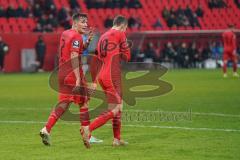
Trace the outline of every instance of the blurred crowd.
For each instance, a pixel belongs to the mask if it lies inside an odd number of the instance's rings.
[[[131,8],[136,8],[134,9],[140,8],[142,7],[141,2],[140,4],[139,0],[85,0],[85,2],[87,5],[87,7],[88,9],[93,8],[126,8],[124,7]]]
[[[218,60],[222,60],[223,49],[223,45],[222,42],[214,42],[208,43],[204,45],[197,44],[196,42],[188,43],[184,42],[176,43],[169,42],[165,43],[162,47],[160,43],[155,44],[151,42],[147,44],[143,50],[141,51],[133,51],[133,53],[137,53],[132,56],[132,61],[141,62],[147,61],[149,62],[168,63],[173,65],[173,67],[178,68],[199,68],[203,67],[203,64],[206,60],[211,59],[218,61]],[[238,49],[238,53],[240,53],[239,47]]]
[[[10,5],[8,8],[4,9],[2,8],[4,7],[0,6],[0,17],[5,17],[9,18],[14,17],[28,17],[31,11],[29,8],[25,9],[23,9],[23,8],[20,4],[19,7],[15,9]]]
[[[133,15],[132,17],[131,15],[128,19],[128,27],[131,29],[140,29],[142,25],[141,18],[137,16]],[[113,27],[112,26],[113,22],[113,18],[109,16],[105,19],[104,23],[104,27],[107,28]]]
[[[238,7],[239,9],[240,7],[240,0],[234,0],[236,4]]]
[[[208,0],[208,4],[209,8],[213,9],[214,8],[223,8],[227,7],[227,5],[225,1],[223,0]]]
[[[51,32],[59,26],[66,29],[71,27],[70,23],[71,17],[71,12],[80,11],[80,9],[77,1],[75,0],[69,0],[70,4],[71,10],[67,8],[63,7],[59,10],[57,10],[55,5],[54,4],[53,0],[42,0],[36,1],[30,0],[29,2],[31,10],[32,10],[33,17],[37,18],[37,23],[36,28],[32,31],[37,32]]]
[[[200,24],[198,20],[198,17],[203,17],[204,13],[201,5],[199,5],[197,9],[194,12],[188,5],[184,10],[180,5],[176,11],[173,7],[170,9],[166,7],[165,6],[162,12],[162,15],[165,20],[166,20],[168,27],[185,27],[189,26],[194,27],[200,27]]]

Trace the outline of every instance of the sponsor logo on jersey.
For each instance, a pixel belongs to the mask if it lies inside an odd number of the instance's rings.
[[[76,41],[73,41],[72,46],[74,48],[79,48],[80,46],[80,42],[78,40],[74,40]]]

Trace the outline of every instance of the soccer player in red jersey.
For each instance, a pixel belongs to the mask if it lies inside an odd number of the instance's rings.
[[[119,15],[115,17],[113,23],[113,27],[101,36],[98,43],[97,50],[97,56],[100,61],[102,61],[102,65],[99,72],[96,77],[95,89],[97,81],[104,91],[107,99],[108,107],[108,111],[103,112],[100,116],[95,119],[89,126],[89,131],[91,132],[103,125],[109,120],[112,119],[113,135],[114,133],[113,146],[127,145],[127,142],[123,141],[120,136],[121,124],[121,114],[123,105],[122,98],[121,72],[121,61],[130,61],[130,50],[128,46],[126,37],[125,32],[129,23],[125,17]]]
[[[59,84],[59,102],[55,108],[51,113],[45,126],[40,132],[40,136],[42,137],[42,142],[46,145],[50,145],[50,133],[52,128],[58,120],[69,107],[72,102],[76,103],[80,108],[81,132],[85,146],[88,148],[90,147],[89,140],[89,135],[86,131],[90,123],[89,119],[88,110],[88,100],[89,100],[87,96],[81,96],[77,94],[73,94],[81,87],[87,87],[87,83],[85,79],[80,61],[81,61],[80,56],[82,52],[88,45],[92,38],[92,33],[90,33],[89,37],[86,43],[83,43],[82,36],[83,33],[86,33],[88,26],[88,19],[86,14],[77,13],[72,16],[73,25],[71,29],[65,31],[61,34],[60,43],[59,66],[58,78]],[[68,89],[71,88],[71,90]]]
[[[230,25],[228,30],[224,32],[222,36],[223,38],[224,47],[223,60],[223,69],[225,79],[227,76],[227,64],[230,59],[233,63],[233,76],[238,77],[239,77],[238,73],[237,72],[237,61],[236,44],[236,35],[234,33],[234,25]]]

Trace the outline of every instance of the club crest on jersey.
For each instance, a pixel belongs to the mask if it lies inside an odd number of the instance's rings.
[[[72,44],[73,48],[79,48],[80,44],[80,42],[76,40],[75,41],[74,40]]]

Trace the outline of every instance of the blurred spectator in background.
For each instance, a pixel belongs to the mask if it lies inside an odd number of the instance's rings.
[[[189,5],[188,4],[185,10],[185,15],[189,18],[193,17],[193,12]]]
[[[4,60],[5,56],[9,50],[9,48],[7,44],[3,41],[1,35],[0,37],[0,72],[4,71]]]
[[[85,2],[87,6],[88,9],[93,8],[121,8],[125,7],[132,8],[138,9],[136,8],[141,8],[142,6],[139,0],[85,0]]]
[[[131,16],[128,20],[128,24],[129,28],[133,29],[133,28],[137,29],[141,29],[140,28],[142,24],[141,23],[141,19],[139,17]]]
[[[0,17],[5,17],[6,15],[5,11],[1,5],[0,7]]]
[[[43,32],[43,29],[40,23],[37,23],[36,28],[33,29],[33,32]]]
[[[46,51],[46,45],[44,41],[43,42],[43,38],[41,34],[38,38],[38,40],[36,44],[35,43],[35,47],[37,58],[38,63],[39,61],[39,70],[40,72],[43,71],[44,59]]]
[[[128,3],[128,8],[136,8],[134,9],[141,8],[142,7],[141,2],[140,4],[139,0],[129,0]]]
[[[181,26],[190,26],[190,23],[188,19],[184,14],[181,18]]]
[[[196,42],[193,42],[188,49],[189,60],[190,64],[189,63],[190,67],[197,67],[197,63],[201,62],[200,61],[200,54],[198,49],[197,48]]]
[[[49,11],[46,13],[51,14],[53,14],[51,15],[57,16],[57,10],[55,6],[55,5],[52,4],[50,7]]]
[[[24,13],[24,17],[27,18],[31,16],[33,16],[33,15],[32,11],[31,6],[29,6],[25,9]]]
[[[154,30],[155,29],[162,28],[162,25],[160,20],[159,17],[153,25]]]
[[[70,16],[66,8],[65,9],[64,7],[60,9],[58,13],[58,20],[61,26],[65,28],[65,29],[69,29],[71,26],[69,22],[70,18]]]
[[[189,26],[196,27],[200,27],[200,23],[199,23],[197,14],[193,12],[189,5],[187,5],[186,9],[183,9],[180,5],[176,11],[175,11],[173,7],[172,7],[170,11],[165,7],[163,10],[162,14],[167,23],[167,26],[170,27],[185,27]],[[203,15],[203,11],[201,10],[201,6],[198,7],[200,7],[198,12],[200,16]],[[169,14],[170,12],[170,16]]]
[[[167,23],[168,27],[176,27],[177,25],[177,21],[174,14],[172,14],[171,14],[169,19],[168,17]]]
[[[240,0],[234,0],[236,4],[238,7],[239,9],[240,7]]]
[[[34,17],[40,18],[43,14],[43,10],[41,9],[39,4],[37,3],[36,3],[33,8],[33,13]]]
[[[200,27],[200,22],[199,24],[198,18],[195,12],[193,15],[194,16],[189,19],[190,21],[191,26],[194,27]]]
[[[178,53],[177,57],[177,61],[180,67],[185,68],[189,68],[190,66],[190,56],[188,54],[187,44],[184,42],[178,47],[177,51]]]
[[[113,19],[112,18],[111,19],[109,15],[106,20],[105,18],[104,25],[105,26],[103,27],[108,28],[112,27],[113,23]]]
[[[151,42],[149,43],[148,43],[144,51],[145,57],[146,58],[151,59],[151,61],[156,61],[156,54],[154,46],[152,42]]]
[[[54,30],[51,24],[48,24],[44,26],[44,32],[53,32]]]
[[[195,12],[196,13],[198,17],[203,17],[204,13],[202,7],[202,5],[199,5]]]
[[[203,50],[202,53],[201,60],[204,61],[210,58],[211,58],[212,53],[211,48],[211,44],[210,46],[209,42]]]
[[[184,11],[180,5],[175,13],[177,16],[184,15],[185,14]]]
[[[52,15],[54,14],[50,14],[47,20],[47,24],[49,24],[53,27],[56,28],[58,26],[58,22],[57,19]]]
[[[208,5],[210,9],[217,8],[222,8],[227,7],[227,5],[224,0],[208,0]]]
[[[162,12],[162,15],[165,20],[166,20],[171,17],[169,16],[171,15],[169,9],[165,6]]]
[[[80,7],[78,3],[77,0],[69,0],[70,5],[71,9],[81,8]]]
[[[164,50],[163,48],[161,55],[163,63],[164,62],[168,62],[172,63],[176,62],[177,56],[177,52],[174,48],[171,42],[166,43],[168,44],[165,44]]]
[[[44,9],[48,14],[52,9],[50,8],[53,8],[55,6],[53,0],[45,0],[43,4]]]
[[[15,17],[16,15],[16,13],[13,7],[11,5],[7,8],[6,13],[7,18]]]
[[[213,42],[211,46],[212,56],[210,57],[212,57],[217,60],[223,59],[222,58],[221,59],[223,51],[223,47],[222,43],[218,42]]]
[[[20,6],[16,9],[15,16],[16,17],[24,17],[25,16],[25,12],[22,6],[23,5],[18,5]]]
[[[38,23],[42,26],[40,27],[45,27],[43,26],[47,25],[47,20],[45,15],[43,15],[39,18]]]

